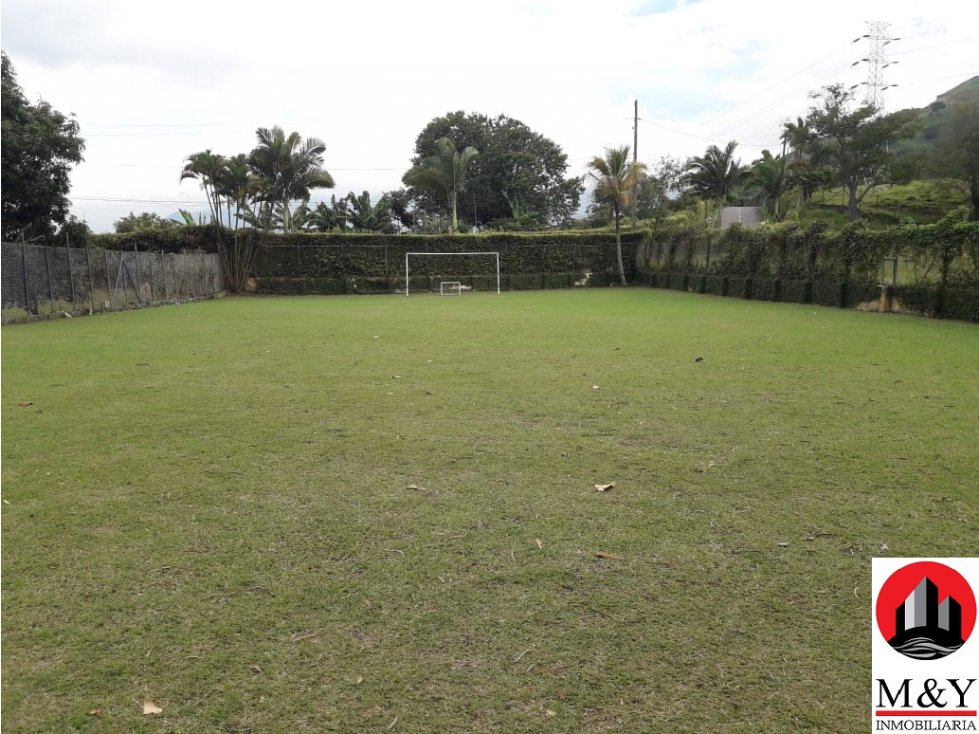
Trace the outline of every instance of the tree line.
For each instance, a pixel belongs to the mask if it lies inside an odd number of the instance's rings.
[[[666,156],[650,167],[630,160],[628,146],[611,147],[589,162],[586,177],[569,176],[566,153],[557,144],[514,118],[456,111],[432,119],[417,136],[411,164],[402,177],[403,188],[384,192],[374,200],[368,192],[331,195],[330,200],[312,203],[313,191],[335,189],[335,179],[324,166],[326,146],[322,140],[277,127],[258,128],[253,149],[226,156],[208,149],[187,155],[179,178],[198,181],[207,204],[206,218],[182,212],[179,223],[148,212],[121,217],[114,225],[121,232],[189,224],[212,224],[232,241],[248,230],[280,231],[455,233],[482,230],[523,230],[582,225],[574,220],[587,182],[593,186],[587,224],[620,230],[624,219],[648,220],[695,207],[710,215],[729,202],[763,205],[770,220],[781,221],[793,205],[800,209],[820,188],[839,187],[845,192],[847,218],[859,219],[863,200],[879,184],[906,181],[923,175],[957,181],[972,219],[979,219],[979,102],[952,103],[936,144],[927,157],[901,148],[900,142],[914,136],[917,124],[913,110],[885,115],[871,105],[857,104],[849,90],[835,84],[812,94],[813,103],[806,114],[782,125],[780,151],[765,150],[749,165],[737,158],[738,142],[709,146],[702,155],[683,160]],[[88,226],[68,215],[69,172],[82,158],[84,144],[77,121],[42,102],[31,104],[24,96],[7,55],[3,53],[3,238],[56,238],[83,245]]]

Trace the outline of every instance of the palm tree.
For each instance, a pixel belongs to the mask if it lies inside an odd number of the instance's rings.
[[[788,121],[784,123],[781,138],[783,142],[783,150],[786,145],[791,149],[791,162],[792,178],[799,187],[799,193],[797,208],[801,208],[802,204],[809,200],[817,188],[825,181],[825,171],[812,160],[812,148],[815,141],[809,120],[798,116],[795,122]]]
[[[788,178],[786,170],[786,162],[784,156],[773,156],[769,150],[764,149],[761,158],[753,162],[749,175],[749,181],[763,192],[768,210],[778,221],[779,217],[779,201],[788,186]]]
[[[739,161],[734,159],[734,152],[737,146],[737,141],[730,141],[723,150],[714,145],[709,146],[703,156],[690,158],[684,178],[686,184],[696,193],[706,200],[726,201],[730,197],[736,186],[746,172]]]
[[[190,178],[198,180],[205,194],[213,222],[220,226],[222,222],[222,206],[219,180],[220,180],[226,161],[222,155],[212,153],[211,148],[189,155],[180,177],[180,181]]]
[[[248,155],[248,162],[253,171],[259,192],[256,197],[258,201],[267,203],[281,218],[281,225],[284,231],[292,231],[294,225],[290,202],[298,200],[302,204],[308,204],[311,188],[333,188],[335,184],[333,177],[322,167],[325,144],[317,138],[301,139],[299,133],[293,132],[286,136],[281,127],[275,125],[272,129],[259,128],[256,132],[259,145]]]
[[[234,229],[238,229],[239,223],[243,216],[242,212],[247,206],[250,195],[254,193],[254,183],[248,163],[248,157],[244,154],[239,154],[223,160],[223,164],[216,176],[214,183],[216,193],[224,198],[229,224],[234,220]]]
[[[811,130],[807,121],[801,117],[797,117],[796,122],[787,121],[783,123],[783,131],[781,137],[783,143],[787,144],[792,151],[792,155],[793,161],[797,163],[802,162],[806,146],[810,142]]]
[[[379,198],[376,204],[371,202],[369,192],[365,191],[358,197],[352,191],[347,195],[349,219],[354,231],[383,231],[391,226],[391,211],[387,200],[383,195]]]
[[[325,202],[319,202],[315,210],[310,214],[309,225],[312,229],[322,232],[338,231],[342,232],[346,230],[349,213],[347,196],[337,200],[335,193],[331,198],[329,207]]]
[[[457,208],[458,194],[465,190],[466,177],[470,161],[479,153],[475,147],[467,146],[461,153],[449,137],[441,137],[436,142],[437,154],[425,158],[405,173],[402,180],[406,185],[429,190],[446,196],[452,212],[450,233],[458,232],[458,219]]]
[[[596,184],[594,195],[596,200],[607,205],[615,227],[617,262],[621,286],[627,285],[621,247],[620,220],[623,212],[628,209],[634,198],[635,189],[645,165],[640,163],[634,163],[629,160],[630,147],[626,145],[618,148],[606,147],[604,157],[596,157],[588,164],[589,176]]]

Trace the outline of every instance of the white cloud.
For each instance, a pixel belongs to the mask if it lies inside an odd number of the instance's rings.
[[[201,199],[193,182],[178,183],[179,172],[187,153],[207,148],[227,154],[251,149],[256,127],[277,124],[326,140],[326,166],[336,177],[338,192],[396,189],[412,154],[415,137],[431,118],[458,109],[516,117],[564,147],[576,175],[603,146],[632,142],[631,98],[639,97],[641,116],[639,148],[642,159],[697,154],[711,141],[741,140],[743,159],[777,144],[780,121],[806,113],[808,92],[830,82],[858,83],[867,70],[849,65],[866,51],[851,39],[865,32],[864,20],[885,20],[903,40],[889,47],[900,64],[887,70],[899,87],[888,91],[887,107],[920,106],[979,71],[972,53],[979,13],[970,3],[936,0],[926,6],[906,0],[866,0],[859,4],[828,0],[806,18],[784,3],[685,2],[671,11],[645,14],[639,0],[608,0],[604,3],[506,0],[476,4],[440,1],[332,3],[286,0],[277,4],[207,3],[173,0],[165,4],[94,0],[4,0],[2,39],[29,97],[42,96],[60,110],[76,112],[87,141],[86,160],[73,175],[75,203],[97,229],[110,229],[112,220],[132,210],[173,211],[178,205],[96,201],[96,197],[178,202]]]

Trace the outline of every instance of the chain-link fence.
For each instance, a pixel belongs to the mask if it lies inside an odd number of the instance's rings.
[[[218,255],[202,253],[146,253],[97,249],[59,248],[16,243],[3,243],[0,270],[2,277],[2,319],[4,323],[61,313],[81,314],[170,303],[209,297],[223,290],[223,281]]]

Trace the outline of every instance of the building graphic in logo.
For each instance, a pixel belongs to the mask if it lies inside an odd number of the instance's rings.
[[[922,561],[900,568],[885,581],[877,600],[876,616],[879,630],[892,648],[906,657],[921,660],[932,660],[942,658],[953,653],[961,647],[971,634],[976,622],[976,605],[975,596],[967,581],[955,570],[943,564],[931,561]]]

